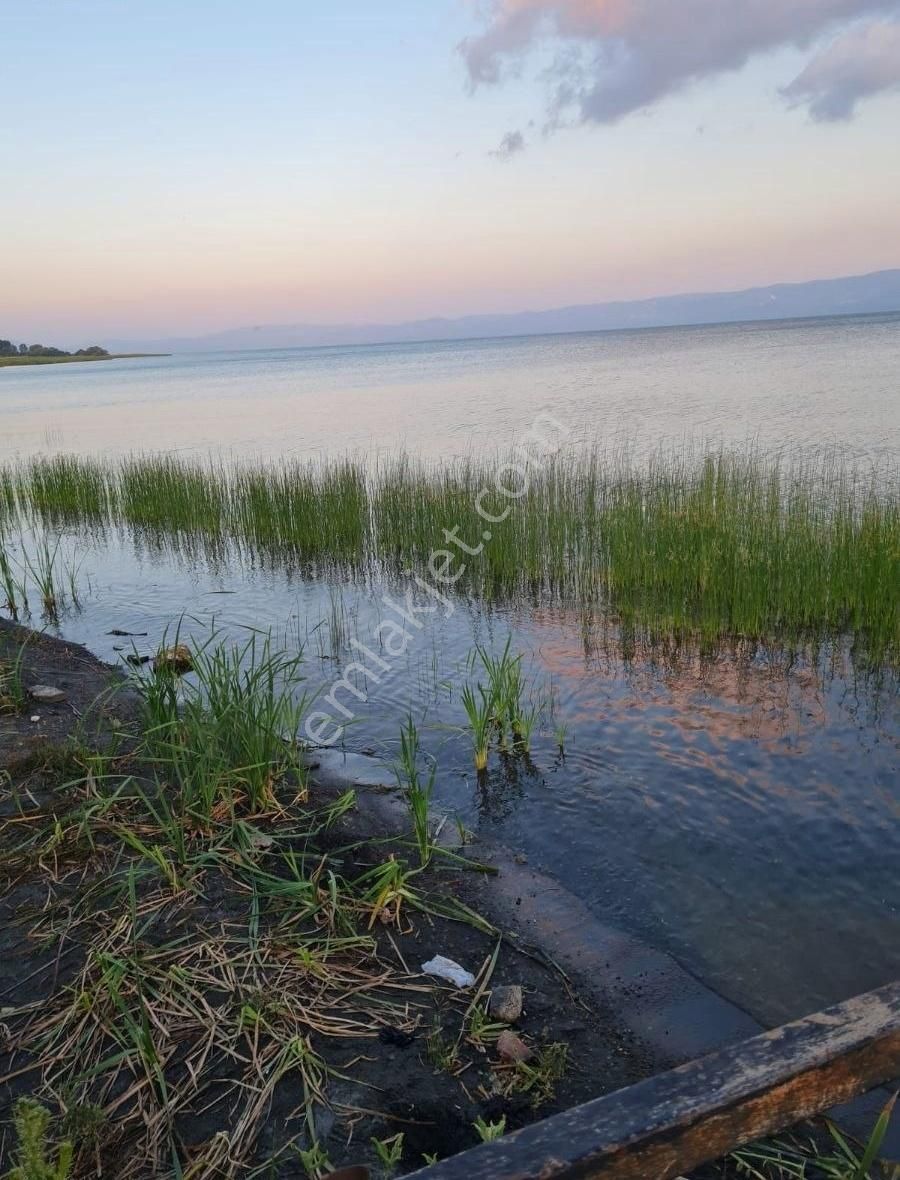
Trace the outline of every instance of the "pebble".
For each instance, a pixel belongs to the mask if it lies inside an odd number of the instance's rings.
[[[167,670],[176,674],[182,674],[193,669],[193,661],[190,649],[186,645],[179,644],[169,647],[160,649],[154,660],[154,668],[158,670]]]
[[[66,698],[66,693],[62,690],[55,686],[39,684],[32,686],[29,690],[29,695],[35,700],[41,703],[49,704],[63,702]]]
[[[527,1061],[532,1055],[532,1051],[517,1034],[508,1029],[500,1034],[497,1041],[497,1049],[501,1059],[513,1062]]]
[[[509,1024],[513,1023],[521,1017],[523,1005],[523,994],[521,986],[517,985],[496,986],[492,991],[489,1006],[489,1014],[494,1018]]]

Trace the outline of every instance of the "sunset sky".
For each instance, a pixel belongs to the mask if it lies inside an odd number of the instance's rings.
[[[0,72],[0,336],[66,345],[122,336],[194,334],[243,324],[390,320],[529,308],[854,273],[900,265],[900,0],[496,0],[342,0],[329,4],[291,0],[0,0],[4,60]]]

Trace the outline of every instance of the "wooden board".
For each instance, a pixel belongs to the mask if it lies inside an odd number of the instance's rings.
[[[718,1159],[739,1145],[782,1129],[900,1075],[900,985],[900,981],[871,992],[562,1113],[412,1174],[420,1180],[584,1180],[670,1180],[706,1161]]]

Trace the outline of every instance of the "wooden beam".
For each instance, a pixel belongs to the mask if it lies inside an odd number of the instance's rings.
[[[671,1180],[701,1163],[718,1159],[740,1145],[785,1128],[900,1075],[900,985],[900,980],[884,987],[562,1113],[412,1174],[419,1180],[661,1180]]]

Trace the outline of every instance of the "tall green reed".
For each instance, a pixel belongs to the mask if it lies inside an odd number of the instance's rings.
[[[739,639],[796,644],[849,635],[859,654],[873,663],[900,659],[900,616],[894,589],[900,573],[900,487],[896,471],[863,472],[831,452],[765,455],[751,448],[740,451],[665,450],[639,463],[626,452],[570,451],[528,466],[527,482],[505,477],[515,496],[497,490],[501,460],[475,459],[434,467],[403,456],[371,469],[359,460],[302,463],[293,460],[228,467],[172,456],[136,456],[120,462],[86,459],[39,460],[0,471],[0,510],[74,522],[108,521],[210,547],[238,543],[256,560],[389,574],[412,568],[426,574],[431,553],[447,546],[447,531],[468,546],[457,550],[452,589],[488,600],[512,599],[596,609],[639,636],[714,643]]]

